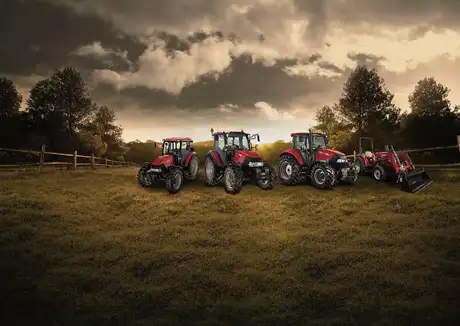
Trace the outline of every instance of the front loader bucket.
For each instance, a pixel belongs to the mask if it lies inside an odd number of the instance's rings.
[[[431,178],[429,176],[426,171],[422,170],[417,170],[419,171],[415,171],[408,173],[405,177],[404,176],[400,185],[401,190],[408,192],[415,193],[423,189],[429,185],[433,182]]]

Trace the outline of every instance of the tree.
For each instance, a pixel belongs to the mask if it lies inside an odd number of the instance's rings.
[[[0,77],[0,140],[1,146],[6,146],[10,144],[9,140],[18,136],[15,131],[19,130],[19,125],[20,121],[19,116],[19,110],[22,102],[22,98],[21,94],[17,90],[15,84],[10,80],[4,77]],[[7,137],[8,134],[11,137]]]
[[[346,122],[341,116],[339,112],[339,108],[337,104],[335,104],[331,107],[326,105],[317,111],[316,116],[317,125],[315,127],[318,131],[328,135],[329,139],[329,146],[331,147],[338,148],[349,151],[351,146],[348,146],[351,140],[352,130],[351,125]]]
[[[0,77],[0,118],[10,117],[18,113],[22,102],[22,98],[21,94],[17,90],[15,84],[10,80],[4,77]]]
[[[409,103],[413,114],[422,115],[426,114],[431,115],[435,114],[440,115],[448,114],[451,110],[451,105],[448,97],[450,92],[449,88],[439,83],[432,77],[426,78],[419,80],[413,92],[409,96]]]
[[[27,110],[34,132],[44,137],[55,150],[71,150],[77,147],[75,133],[87,124],[93,108],[87,88],[81,76],[74,68],[67,67],[55,72],[50,78],[39,81],[31,90],[29,99],[27,103]]]
[[[57,103],[64,119],[65,124],[70,136],[83,124],[84,124],[89,117],[93,106],[87,87],[80,73],[72,67],[65,67],[64,69],[58,70],[52,75],[51,80],[53,84]]]
[[[390,135],[393,131],[397,130],[397,125],[399,118],[400,110],[392,103],[394,96],[386,87],[382,78],[380,77],[375,69],[368,69],[363,66],[358,66],[351,74],[344,86],[342,96],[339,101],[338,110],[340,114],[348,121],[356,132],[358,137],[368,135],[378,140],[382,140]]]

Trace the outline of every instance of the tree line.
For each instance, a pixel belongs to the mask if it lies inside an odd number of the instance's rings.
[[[331,106],[325,106],[319,109],[316,114],[317,125],[316,129],[329,135],[331,139],[331,145],[347,153],[351,153],[358,148],[359,137],[372,137],[377,148],[383,150],[385,145],[392,145],[396,148],[402,149],[413,148],[417,149],[456,145],[457,141],[456,135],[460,135],[460,106],[453,106],[449,100],[450,89],[438,82],[432,77],[427,77],[418,81],[413,91],[408,97],[410,112],[404,112],[394,104],[394,94],[387,88],[383,79],[375,69],[369,69],[364,66],[358,66],[350,75],[343,87],[342,95],[337,102]],[[412,154],[419,161],[427,162],[433,161],[443,162],[459,160],[459,149],[452,149],[428,153]]]
[[[47,151],[66,153],[71,153],[75,150],[84,155],[94,154],[97,156],[120,160],[142,159],[142,151],[153,148],[153,144],[143,143],[145,149],[139,148],[139,142],[124,143],[122,139],[123,128],[116,124],[116,116],[113,109],[96,103],[91,99],[88,88],[79,72],[72,67],[65,67],[55,71],[50,77],[38,81],[30,91],[30,96],[25,103],[15,84],[10,80],[4,77],[0,77],[0,148],[21,148],[38,150],[45,143]],[[2,161],[8,160],[4,156]],[[23,105],[24,110],[20,110]]]

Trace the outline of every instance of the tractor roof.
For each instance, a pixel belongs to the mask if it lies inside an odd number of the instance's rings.
[[[175,142],[179,141],[184,142],[193,142],[193,140],[191,138],[187,137],[172,137],[164,139],[164,141],[169,142]]]
[[[248,133],[247,133],[242,130],[238,131],[224,131],[216,132],[212,135],[230,134],[244,134],[248,135]]]
[[[322,133],[316,132],[293,132],[295,133],[291,133],[291,137],[298,136],[313,134],[318,134],[323,135]]]

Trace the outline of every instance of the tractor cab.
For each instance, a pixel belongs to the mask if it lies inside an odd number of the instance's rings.
[[[320,133],[304,132],[300,132],[296,133],[291,133],[293,149],[300,153],[304,161],[307,162],[314,160],[317,150],[322,149],[327,149],[327,144],[328,140],[326,135]]]
[[[233,160],[235,155],[249,156],[252,157],[258,154],[252,151],[253,148],[251,144],[251,140],[257,138],[260,142],[260,138],[258,134],[251,135],[243,131],[215,132],[211,129],[214,141],[214,149],[217,153],[224,165]]]
[[[178,137],[169,138],[163,139],[162,148],[162,156],[173,155],[174,157],[174,164],[180,166],[181,166],[184,160],[188,157],[191,152],[194,152],[194,148],[192,146],[193,140],[187,137],[186,138]]]

